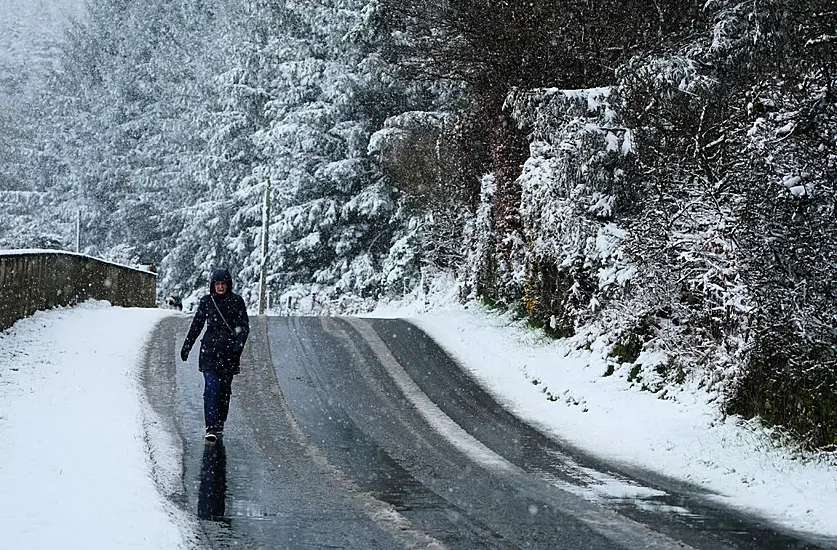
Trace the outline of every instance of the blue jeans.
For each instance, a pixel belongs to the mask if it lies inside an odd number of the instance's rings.
[[[221,374],[214,372],[204,372],[205,387],[203,396],[204,400],[204,411],[206,429],[222,430],[228,414],[233,376],[232,374]]]

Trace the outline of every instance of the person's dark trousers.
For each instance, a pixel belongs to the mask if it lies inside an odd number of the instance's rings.
[[[205,424],[208,430],[222,430],[228,414],[233,376],[232,374],[221,374],[214,372],[204,372],[205,387],[204,390],[204,408]]]

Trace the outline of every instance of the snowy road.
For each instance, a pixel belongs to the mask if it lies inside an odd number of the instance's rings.
[[[205,445],[202,439],[201,379],[193,357],[185,366],[175,357],[189,320],[170,316],[158,325],[147,353],[144,377],[152,405],[183,443],[184,492],[180,504],[201,518],[202,545],[215,548],[650,548],[815,548],[819,546],[709,504],[697,489],[636,469],[608,465],[546,437],[509,414],[467,376],[423,333],[404,321],[363,319],[255,317],[240,376],[236,378],[232,408],[223,445]],[[591,481],[625,487],[604,505],[584,497]]]

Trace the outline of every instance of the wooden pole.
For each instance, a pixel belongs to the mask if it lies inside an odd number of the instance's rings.
[[[265,190],[263,210],[262,229],[261,240],[262,238],[262,249],[259,296],[259,314],[264,315],[266,304],[266,286],[269,233],[270,205],[271,183],[268,177],[265,186]]]
[[[80,252],[80,243],[81,221],[81,217],[80,210],[77,210],[76,221],[75,248],[75,252],[78,253]]]

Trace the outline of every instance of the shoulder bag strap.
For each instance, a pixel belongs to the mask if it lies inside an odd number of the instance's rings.
[[[224,323],[230,331],[234,337],[237,336],[235,332],[226,320],[225,318],[218,307],[216,302],[215,301],[214,294],[211,298],[214,306],[219,315],[224,322]]]

